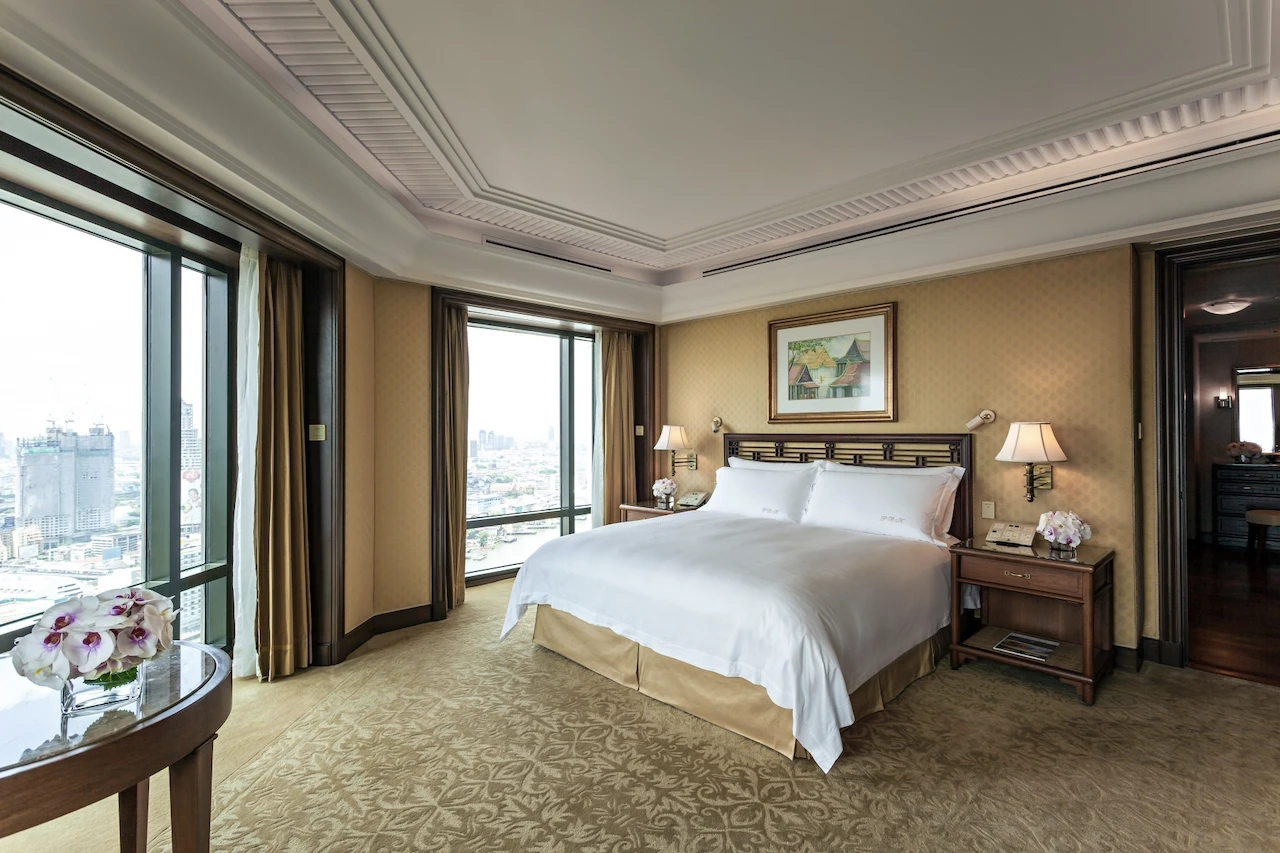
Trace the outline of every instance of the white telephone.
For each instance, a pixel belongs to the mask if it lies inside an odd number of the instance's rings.
[[[710,493],[706,492],[688,492],[679,498],[676,503],[678,507],[686,509],[694,509],[703,505],[709,499]]]
[[[1031,525],[1023,525],[1015,523],[1007,523],[995,522],[986,536],[986,542],[991,543],[1028,547],[1033,544],[1036,533],[1035,527]]]

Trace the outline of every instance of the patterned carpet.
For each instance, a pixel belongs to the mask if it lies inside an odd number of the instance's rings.
[[[287,729],[221,781],[215,790],[214,851],[686,851],[1164,851],[1280,851],[1280,690],[1201,673],[1150,666],[1140,675],[1118,673],[1102,686],[1093,709],[1078,703],[1073,690],[1050,680],[991,664],[969,664],[956,673],[945,666],[913,686],[885,712],[858,723],[846,734],[846,753],[827,777],[810,762],[788,762],[769,750],[615,685],[529,642],[532,615],[506,643],[495,642],[510,583],[470,589],[467,604],[445,622],[380,637],[338,669],[327,691]],[[234,717],[220,745],[254,722]],[[165,831],[151,849],[170,849]],[[289,691],[291,678],[268,689]]]

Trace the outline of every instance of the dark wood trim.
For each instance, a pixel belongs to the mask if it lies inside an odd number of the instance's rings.
[[[1157,528],[1156,533],[1160,641],[1143,649],[1149,659],[1166,665],[1185,666],[1188,661],[1188,619],[1186,494],[1188,420],[1187,416],[1186,335],[1183,319],[1183,292],[1185,272],[1191,267],[1228,266],[1243,262],[1280,258],[1280,233],[1270,232],[1157,250],[1155,254],[1155,411]]]
[[[915,454],[914,463],[919,467],[936,467],[942,465],[960,465],[966,472],[957,491],[950,534],[963,541],[973,537],[973,434],[885,433],[851,433],[817,434],[796,433],[752,434],[725,433],[724,438],[724,459],[741,454],[743,444],[771,444],[774,453],[771,459],[756,451],[748,451],[751,457],[760,461],[814,461],[825,459],[871,467],[911,467],[892,462],[898,444],[932,446],[930,458]]]
[[[323,424],[327,428],[325,441],[306,441],[308,527],[310,558],[312,641],[312,661],[317,665],[331,665],[341,661],[345,606],[345,288],[343,270],[303,264],[304,408],[308,424]]]
[[[1142,351],[1142,292],[1138,254],[1130,246],[1131,362],[1131,388],[1133,412],[1133,432],[1131,436],[1133,475],[1134,559],[1133,571],[1134,585],[1134,636],[1140,641],[1144,631],[1146,606],[1144,577],[1145,567],[1145,497],[1143,487],[1143,448],[1141,434],[1143,416]],[[1141,665],[1141,654],[1135,654],[1133,670],[1137,671]]]
[[[134,173],[133,179],[119,171],[110,179],[134,194],[158,200],[161,205],[200,225],[279,258],[299,262],[306,261],[332,269],[342,268],[343,259],[211,183],[59,97],[0,65],[0,99],[20,112],[93,150],[87,156],[95,154]]]
[[[447,504],[447,485],[441,465],[432,463],[430,489],[432,511],[430,520],[431,592],[432,606],[430,619],[439,620],[447,617],[448,535],[447,519],[443,509]],[[431,291],[430,336],[431,357],[429,390],[432,460],[446,459],[444,440],[444,424],[447,405],[444,392],[444,337],[440,326],[445,307],[452,301],[446,297],[451,292],[433,287]]]
[[[350,631],[343,635],[338,645],[341,653],[339,661],[344,660],[353,652],[374,636],[435,621],[431,603],[374,615]]]
[[[653,324],[570,309],[561,308],[479,293],[441,288],[434,288],[441,300],[473,307],[511,312],[555,320],[561,320],[595,326],[605,329],[638,333],[650,333],[655,329]]]

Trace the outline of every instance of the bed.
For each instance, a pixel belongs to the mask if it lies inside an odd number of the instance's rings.
[[[714,511],[715,500],[702,510],[611,526],[547,543],[526,561],[515,583],[502,632],[504,638],[527,609],[536,609],[533,641],[619,683],[765,745],[789,757],[810,757],[828,771],[842,751],[840,729],[882,708],[915,680],[932,672],[945,647],[945,633],[951,617],[948,552],[944,544]],[[958,465],[966,471],[955,491],[949,537],[968,539],[972,530],[971,441],[969,435],[725,435],[725,455],[760,463],[810,463],[820,460],[872,468],[920,469]]]

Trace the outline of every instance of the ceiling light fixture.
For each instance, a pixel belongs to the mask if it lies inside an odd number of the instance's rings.
[[[1224,315],[1235,314],[1250,306],[1250,302],[1243,300],[1226,300],[1212,302],[1204,305],[1202,310],[1217,315]]]

